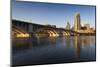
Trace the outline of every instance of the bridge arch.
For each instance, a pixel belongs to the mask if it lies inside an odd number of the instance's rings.
[[[70,34],[70,32],[64,31],[62,31],[62,35],[65,36],[69,36]]]
[[[37,36],[39,36],[39,33],[41,37],[43,33],[45,35],[43,36],[55,37],[59,36],[59,35],[55,30],[47,29],[41,29],[37,30],[33,33]],[[41,32],[42,32],[42,33],[41,34]]]
[[[11,38],[17,38],[15,37],[19,38],[28,37],[31,36],[25,31],[18,27],[14,25],[13,25],[12,29],[12,33],[13,37]]]

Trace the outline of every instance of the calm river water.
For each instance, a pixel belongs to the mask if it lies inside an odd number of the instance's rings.
[[[52,37],[36,38],[20,39],[16,39],[12,41],[12,64],[15,65],[33,65],[42,64],[61,63],[78,62],[83,61],[81,62],[88,61],[95,61],[96,59],[96,49],[95,36],[69,36],[67,37]]]

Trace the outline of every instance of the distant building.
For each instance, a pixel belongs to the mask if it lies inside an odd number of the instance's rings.
[[[69,30],[70,30],[70,25],[68,21],[67,24],[66,29]]]
[[[82,28],[81,26],[81,30],[87,30],[87,27],[83,26]]]
[[[75,15],[74,26],[74,30],[77,31],[81,29],[81,24],[80,13],[76,13]]]
[[[84,24],[84,28],[85,26],[88,31],[90,28],[90,24]]]

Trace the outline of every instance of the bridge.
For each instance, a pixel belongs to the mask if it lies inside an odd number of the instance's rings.
[[[32,23],[18,20],[12,20],[12,34],[13,38],[18,37],[42,37],[46,36],[51,37],[66,36],[75,35],[84,34],[84,32],[80,33],[82,32],[77,32],[72,30],[68,30],[63,28],[57,28],[54,26],[48,25],[44,25]]]

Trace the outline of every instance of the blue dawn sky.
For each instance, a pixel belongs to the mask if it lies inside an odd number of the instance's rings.
[[[76,12],[79,12],[81,16],[81,24],[87,23],[91,24],[91,26],[95,27],[95,6],[83,6],[79,5],[63,4],[55,4],[45,3],[29,2],[21,2],[17,1],[17,2],[13,0],[12,5],[12,18],[15,19],[20,20],[31,21],[32,23],[43,24],[43,25],[47,24],[56,25],[58,27],[66,27],[68,21],[71,25],[72,27],[74,23],[74,16]]]

